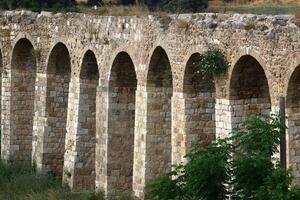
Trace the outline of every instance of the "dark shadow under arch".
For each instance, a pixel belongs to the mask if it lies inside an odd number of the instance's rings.
[[[94,53],[89,49],[84,55],[81,67],[80,78],[79,110],[78,114],[79,114],[78,128],[76,148],[77,156],[75,161],[75,165],[73,189],[80,190],[84,189],[89,190],[93,190],[95,186],[95,159],[96,137],[96,94],[99,78],[98,66],[96,57]]]
[[[33,126],[34,106],[35,90],[36,68],[36,60],[34,52],[34,48],[30,41],[25,38],[23,38],[18,41],[14,47],[12,54],[11,65],[11,133],[11,143],[14,147],[11,160],[22,161],[31,161],[32,153],[32,136]]]
[[[131,191],[132,189],[133,163],[134,149],[134,139],[135,117],[135,93],[137,86],[137,80],[134,65],[129,55],[125,52],[121,52],[116,57],[112,65],[109,81],[108,124],[108,157],[107,164],[108,188],[116,190],[127,191]]]
[[[271,103],[268,82],[264,71],[262,67],[258,61],[253,57],[249,55],[241,57],[235,65],[233,70],[230,82],[230,95],[229,93],[230,105],[232,106],[231,121],[232,128],[241,127],[243,121],[250,116],[254,114],[263,115],[269,115],[271,111]]]
[[[171,170],[171,151],[172,147],[171,140],[171,99],[173,92],[172,74],[171,67],[168,57],[164,49],[158,46],[154,51],[151,58],[147,76],[147,123],[146,156],[146,183],[150,181],[155,177]]]
[[[287,158],[289,162],[288,162],[293,171],[294,181],[298,186],[300,183],[300,174],[299,176],[300,168],[300,149],[299,145],[300,141],[300,65],[295,68],[295,69],[289,81],[287,93],[286,104],[287,125],[288,126],[287,133],[288,137],[287,144]]]
[[[66,46],[62,43],[57,43],[52,50],[48,59],[47,72],[47,81],[46,104],[46,108],[47,126],[45,131],[44,140],[44,149],[43,162],[47,169],[62,177],[65,148],[65,140],[67,117],[68,103],[69,87],[71,67],[70,58],[69,52]]]
[[[192,145],[201,143],[206,144],[210,143],[215,137],[215,87],[213,77],[196,76],[195,71],[200,59],[200,53],[193,53],[190,57],[186,65],[184,77],[183,89],[183,93],[185,101],[185,119],[186,147],[190,149]]]

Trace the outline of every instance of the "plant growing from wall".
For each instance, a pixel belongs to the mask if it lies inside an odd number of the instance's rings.
[[[199,77],[199,76],[203,77],[212,78],[213,76],[217,76],[226,73],[229,65],[227,60],[225,56],[220,49],[213,45],[209,45],[208,49],[202,54],[200,56],[198,62],[195,63],[193,71],[194,71],[194,76]]]
[[[10,35],[10,30],[6,29],[0,29],[0,37],[9,37]]]
[[[39,49],[32,49],[31,53],[33,57],[39,60],[41,56],[41,50]]]
[[[189,22],[185,20],[181,19],[178,19],[177,22],[177,29],[180,30],[188,30],[189,26]]]

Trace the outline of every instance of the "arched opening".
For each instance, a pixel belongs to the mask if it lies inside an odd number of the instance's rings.
[[[300,150],[299,146],[300,140],[300,94],[300,64],[295,70],[292,75],[289,81],[287,94],[286,105],[287,124],[288,128],[287,130],[288,136],[288,144],[287,151],[289,163],[292,168],[293,172],[293,176],[295,177],[295,180],[294,180],[296,184],[300,184],[300,173],[299,175],[300,167]]]
[[[108,156],[107,165],[108,187],[117,190],[125,190],[129,191],[132,190],[133,163],[134,147],[134,137],[135,115],[135,94],[137,83],[136,75],[134,65],[129,55],[125,52],[121,52],[116,57],[113,63],[111,70],[109,81],[108,123]]]
[[[36,71],[36,64],[35,51],[32,44],[28,39],[22,38],[16,44],[13,50],[11,64],[11,132],[11,145],[14,146],[13,151],[11,155],[13,160],[22,161],[30,161],[32,152],[32,134],[33,126],[34,104],[35,85]]]
[[[95,54],[89,49],[85,54],[83,58],[80,75],[80,89],[79,104],[78,129],[78,136],[77,138],[78,142],[76,143],[77,153],[74,176],[74,185],[79,189],[94,189],[95,185],[95,157],[96,135],[96,93],[99,77],[97,60]]]
[[[269,91],[268,82],[263,69],[259,62],[251,56],[247,55],[240,58],[234,67],[232,74],[230,85],[230,104],[232,107],[231,120],[231,124],[232,128],[237,128],[241,126],[245,119],[254,114],[263,115],[269,115],[271,111],[271,104]]]
[[[62,176],[65,147],[66,121],[67,123],[68,98],[71,66],[70,61],[70,56],[67,48],[63,43],[58,43],[52,50],[48,59],[47,72],[47,82],[46,103],[46,107],[47,127],[45,131],[44,140],[44,153],[43,158],[46,169],[51,171],[55,174]]]
[[[189,148],[194,144],[206,144],[210,143],[215,137],[215,121],[214,123],[215,115],[215,88],[213,80],[213,77],[208,77],[197,75],[194,73],[200,59],[200,54],[195,52],[189,59],[186,66],[184,78],[183,89],[185,108],[185,119],[186,147]]]
[[[153,53],[150,63],[147,78],[147,122],[146,155],[146,182],[150,181],[157,176],[162,174],[171,170],[171,122],[171,99],[173,92],[171,66],[167,54],[161,47],[157,47]]]

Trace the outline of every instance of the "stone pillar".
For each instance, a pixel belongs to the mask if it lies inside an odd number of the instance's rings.
[[[136,92],[136,98],[135,121],[135,126],[134,149],[134,155],[133,178],[133,192],[135,197],[142,199],[144,198],[144,189],[146,181],[146,165],[147,167],[146,158],[146,145],[147,123],[147,95],[146,88],[142,87],[143,86],[138,86]]]
[[[225,138],[231,132],[232,128],[231,116],[232,108],[230,104],[230,100],[224,99],[218,99],[217,97],[215,105],[215,114],[216,132],[216,138]]]
[[[108,137],[107,133],[108,117],[108,112],[107,114],[108,106],[108,88],[105,86],[97,86],[96,107],[96,159],[96,163],[95,161],[96,167],[95,166],[96,176],[96,190],[101,190],[106,192],[107,193],[108,192],[107,183],[107,153]]]
[[[67,123],[66,129],[65,148],[64,160],[63,175],[63,182],[67,183],[70,187],[71,188],[76,190],[76,185],[74,185],[74,180],[76,175],[74,171],[75,171],[76,166],[77,150],[76,145],[78,141],[78,120],[79,94],[80,82],[78,78],[73,76],[70,82],[68,106]]]
[[[33,122],[33,132],[32,153],[32,160],[36,165],[38,170],[41,171],[44,169],[43,162],[43,156],[44,150],[43,146],[44,138],[45,130],[46,132],[47,119],[45,115],[46,109],[46,101],[47,79],[47,75],[44,73],[37,73],[36,78],[35,96],[34,109],[35,112]]]
[[[184,156],[186,155],[187,145],[187,139],[185,123],[185,100],[183,96],[183,93],[176,92],[173,93],[172,102],[172,164],[177,164],[186,162]]]
[[[1,107],[2,111],[1,114],[1,159],[5,160],[9,160],[11,157],[11,152],[13,147],[11,144],[11,137],[10,139],[11,133],[11,127],[10,129],[11,121],[11,114],[10,110],[11,108],[11,88],[10,90],[11,84],[11,70],[5,68],[2,74],[2,90]]]
[[[70,88],[69,101],[67,130],[64,161],[64,173],[63,180],[74,190],[95,190],[95,129],[96,122],[95,118],[96,94],[96,88],[98,80],[93,80],[93,81],[75,78],[74,77]]]

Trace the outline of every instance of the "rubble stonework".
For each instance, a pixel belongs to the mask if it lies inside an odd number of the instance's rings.
[[[169,171],[172,164],[186,162],[184,155],[193,144],[210,142],[217,137],[225,137],[233,128],[240,127],[243,120],[252,114],[268,114],[279,109],[279,97],[285,97],[288,117],[287,144],[288,163],[293,169],[296,183],[300,183],[300,91],[300,33],[299,20],[289,16],[276,16],[228,14],[191,14],[164,16],[123,17],[95,16],[73,13],[55,14],[47,12],[37,13],[26,11],[2,11],[0,20],[1,102],[1,158],[5,160],[33,161],[41,172],[52,171],[61,176],[74,190],[89,189],[104,190],[108,192],[116,190],[132,191],[136,197],[143,198],[145,185],[159,174]],[[194,80],[192,68],[200,54],[204,52],[210,44],[214,44],[224,53],[230,64],[228,72],[215,78]],[[181,22],[186,20],[188,26],[182,27]]]

